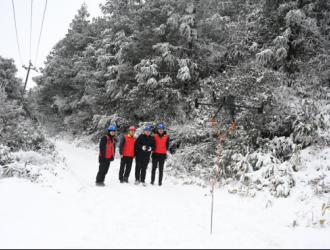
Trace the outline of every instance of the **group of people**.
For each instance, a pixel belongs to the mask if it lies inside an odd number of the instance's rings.
[[[152,168],[151,185],[155,185],[157,167],[159,170],[159,175],[158,184],[162,187],[164,167],[170,140],[165,130],[165,126],[161,123],[157,128],[157,132],[153,137],[151,126],[146,126],[144,130],[144,134],[142,134],[137,138],[135,137],[136,127],[132,126],[128,129],[128,134],[123,136],[120,142],[119,149],[121,160],[119,175],[119,179],[120,183],[129,183],[129,179],[133,163],[133,160],[136,156],[135,184],[139,185],[141,182],[143,186],[146,186],[146,175],[149,162],[152,154]],[[110,167],[111,162],[115,159],[116,144],[115,135],[117,131],[116,126],[112,125],[108,128],[108,134],[102,138],[100,143],[99,162],[100,163],[96,181],[96,185],[101,187],[105,186],[104,181]]]

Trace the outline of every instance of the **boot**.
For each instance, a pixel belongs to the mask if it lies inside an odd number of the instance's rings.
[[[95,186],[100,187],[105,187],[105,186],[104,182],[100,182],[95,184],[97,185]]]
[[[139,181],[135,181],[135,185],[139,185],[141,183]]]

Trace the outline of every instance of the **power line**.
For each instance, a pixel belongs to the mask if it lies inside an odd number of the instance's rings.
[[[22,57],[21,54],[19,41],[18,36],[17,24],[16,19],[16,14],[14,0],[12,0],[13,11],[14,15],[15,28],[16,32],[16,37],[18,48],[19,55],[20,57],[21,65],[23,65],[22,61]]]
[[[33,0],[31,0],[31,9],[30,24],[30,61],[31,59],[31,54],[32,40],[32,23],[33,17],[32,19],[33,13]]]
[[[39,50],[40,43],[43,30],[43,28],[45,17],[46,12],[47,8],[48,0],[46,0],[45,8],[44,10],[43,19],[42,23],[41,28],[39,39],[37,50],[35,62],[35,67],[37,63],[37,61]]]

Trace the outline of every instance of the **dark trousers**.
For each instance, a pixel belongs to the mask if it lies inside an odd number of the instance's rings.
[[[100,161],[99,170],[98,175],[97,173],[96,183],[101,183],[105,181],[105,178],[108,172],[110,167],[110,162],[111,164],[110,160],[106,160],[108,161]]]
[[[136,179],[136,181],[141,181],[139,182],[145,183],[146,175],[149,162],[149,159],[148,161],[144,160],[145,161],[137,159],[135,175]]]
[[[121,160],[121,165],[119,175],[119,180],[122,181],[128,181],[131,172],[133,160],[133,157],[126,157],[124,156]]]
[[[165,159],[163,158],[153,158],[152,164],[153,162],[152,174],[152,178],[151,183],[154,184],[156,177],[156,171],[159,165],[159,185],[162,185],[163,178],[163,174],[165,162]]]

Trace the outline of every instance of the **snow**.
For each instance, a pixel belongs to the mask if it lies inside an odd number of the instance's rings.
[[[153,186],[144,187],[133,185],[134,167],[131,176],[131,184],[120,184],[118,180],[119,161],[117,160],[112,164],[107,179],[105,188],[98,188],[93,185],[98,166],[97,162],[98,154],[96,149],[86,149],[78,148],[67,142],[57,141],[56,144],[61,153],[66,159],[66,166],[58,165],[58,176],[47,183],[32,183],[26,180],[14,178],[0,180],[0,248],[176,248],[278,248],[330,248],[329,228],[322,229],[308,228],[303,226],[291,227],[301,207],[301,203],[294,199],[278,199],[270,200],[266,197],[246,198],[229,194],[224,188],[215,191],[214,235],[210,237],[210,215],[211,201],[210,190],[194,186],[175,185],[170,178],[165,179],[163,187]],[[274,204],[266,209],[266,204]]]
[[[25,162],[27,162],[36,165],[45,164],[49,164],[53,161],[52,160],[50,157],[41,155],[35,152],[31,151],[21,151],[23,150],[19,151],[14,153],[12,153],[12,157],[18,161]]]

